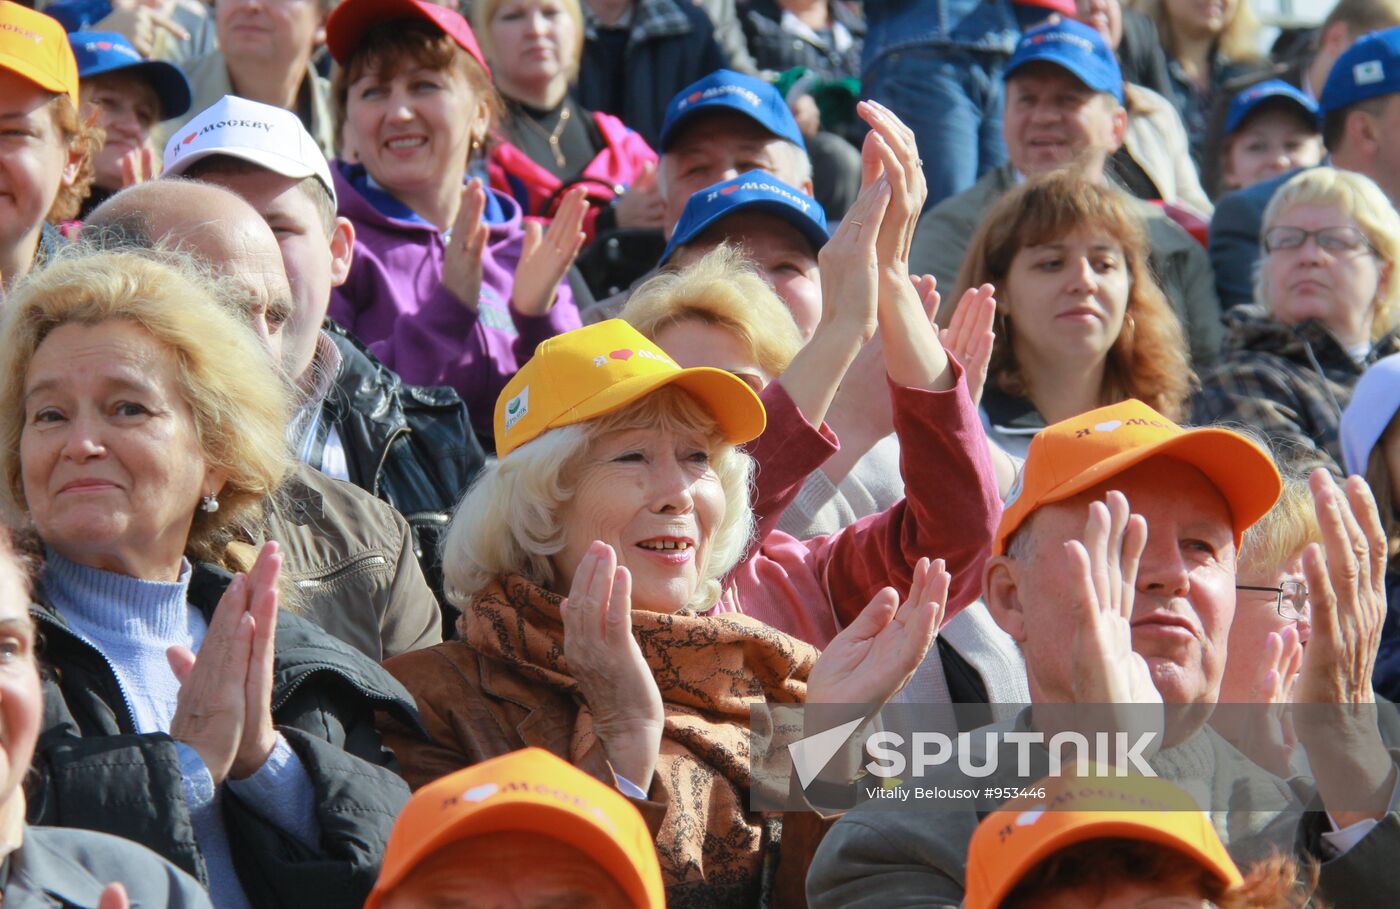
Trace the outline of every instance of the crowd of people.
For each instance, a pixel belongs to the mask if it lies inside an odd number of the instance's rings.
[[[1400,1],[1340,0],[1319,25],[1264,47],[1248,0],[466,0],[0,0],[0,902],[17,906],[419,909],[436,907],[1109,909],[1155,907],[1377,909],[1394,905],[1400,837],[1400,584]],[[805,706],[800,735],[944,722],[953,704],[963,725],[1044,738],[1080,730],[1062,708],[1083,707],[1121,736],[1148,726],[1158,738],[1141,776],[1101,751],[1074,766],[1005,738],[972,805],[899,802],[847,753],[809,778],[794,756],[782,811],[760,804],[775,784],[757,769],[793,730],[757,717]],[[932,782],[973,756],[965,739]]]

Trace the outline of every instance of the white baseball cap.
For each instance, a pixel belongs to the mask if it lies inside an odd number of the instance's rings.
[[[329,164],[315,141],[295,114],[288,110],[232,95],[227,95],[195,116],[169,138],[164,151],[163,166],[165,174],[178,175],[201,159],[214,155],[225,155],[244,160],[291,179],[301,179],[314,176],[322,182],[334,203],[338,203]]]

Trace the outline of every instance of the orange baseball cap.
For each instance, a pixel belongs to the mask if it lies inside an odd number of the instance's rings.
[[[79,78],[77,64],[63,26],[52,17],[7,0],[0,0],[0,66],[16,73],[48,91],[68,95],[76,109],[79,105]]]
[[[724,370],[707,367],[680,368],[668,355],[623,320],[613,319],[587,326],[548,339],[539,344],[533,356],[507,384],[497,401],[494,422],[498,458],[551,429],[578,423],[615,411],[673,382],[693,396],[717,422],[727,441],[738,445],[760,436],[766,424],[766,413],[756,393],[738,377]]]
[[[1038,864],[1063,848],[1085,841],[1104,838],[1123,838],[1153,843],[1180,851],[1220,878],[1229,888],[1241,884],[1242,876],[1213,827],[1210,819],[1183,789],[1162,779],[1142,776],[1095,776],[1088,772],[1048,778],[1030,788],[1045,788],[1044,797],[1013,800],[982,820],[969,843],[964,909],[996,909],[1020,880]]]
[[[1219,490],[1230,506],[1237,547],[1245,531],[1274,505],[1281,491],[1281,477],[1270,453],[1242,435],[1222,428],[1182,428],[1139,400],[1133,399],[1090,411],[1047,427],[1033,437],[1020,475],[1007,498],[994,543],[994,555],[1004,554],[1008,540],[1037,507],[1067,499],[1101,483],[1154,456],[1169,456],[1198,468]]]
[[[404,807],[391,831],[379,877],[363,909],[376,909],[414,868],[441,848],[468,837],[512,831],[535,833],[567,844],[591,857],[615,880],[637,909],[665,909],[664,887],[652,837],[639,812],[619,792],[543,749],[531,747],[500,756],[448,775],[418,790]]]

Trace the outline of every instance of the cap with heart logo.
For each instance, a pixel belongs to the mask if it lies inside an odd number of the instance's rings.
[[[997,555],[1005,554],[1007,541],[1037,507],[1066,499],[1105,482],[1152,457],[1165,456],[1180,460],[1200,470],[1218,489],[1231,509],[1237,547],[1245,530],[1271,509],[1281,492],[1281,478],[1270,454],[1245,436],[1227,429],[1211,427],[1183,428],[1139,400],[1133,399],[1099,408],[1046,427],[1032,438],[1022,471],[1006,501],[992,551]]]
[[[1015,800],[983,818],[969,844],[964,909],[995,909],[1018,883],[1039,864],[1066,847],[1086,841],[1113,838],[1154,843],[1182,853],[1219,878],[1228,888],[1241,884],[1242,876],[1214,829],[1210,818],[1185,790],[1163,779],[1140,776],[1110,776],[1106,768],[1079,767],[1078,772],[1048,778],[1027,788],[1044,790],[1043,796]]]
[[[440,849],[467,838],[508,832],[523,832],[562,842],[587,855],[612,877],[637,909],[664,909],[664,885],[651,834],[640,813],[618,791],[543,749],[531,747],[494,758],[442,777],[418,790],[401,811],[388,840],[381,872],[363,909],[377,909],[392,891],[404,882],[414,869]]]
[[[498,459],[551,429],[583,422],[615,411],[667,385],[675,384],[690,394],[712,415],[728,443],[741,444],[757,437],[764,429],[766,418],[762,402],[748,385],[729,371],[707,367],[681,368],[663,351],[623,320],[611,319],[552,337],[540,343],[531,359],[509,381],[499,397],[493,418]]]
[[[665,265],[678,250],[722,221],[747,212],[770,214],[786,222],[807,240],[814,256],[830,238],[823,209],[817,201],[800,190],[762,171],[752,170],[739,176],[710,186],[692,194],[675,226],[672,237],[663,253],[659,264]]]

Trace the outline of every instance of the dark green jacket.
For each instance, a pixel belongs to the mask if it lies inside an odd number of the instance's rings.
[[[227,790],[223,805],[235,867],[250,904],[259,907],[360,907],[374,883],[392,824],[410,793],[374,726],[374,711],[382,710],[415,728],[419,724],[411,696],[373,661],[309,623],[283,611],[278,618],[272,705],[274,723],[300,758],[314,788],[320,842],[314,851],[269,823]],[[125,837],[147,846],[207,884],[207,876],[184,798],[176,743],[165,733],[138,733],[107,657],[71,633],[64,619],[44,603],[30,607],[42,638],[41,658],[48,670],[44,694],[44,720],[28,786],[30,823],[96,830]],[[209,618],[231,577],[222,569],[197,564],[189,588],[189,601]]]

